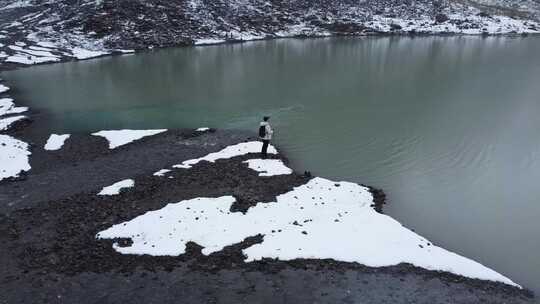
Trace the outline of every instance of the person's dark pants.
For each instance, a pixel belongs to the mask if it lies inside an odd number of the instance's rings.
[[[267,157],[267,151],[269,144],[270,140],[262,140],[263,143],[261,152],[263,160],[264,159],[268,158]]]

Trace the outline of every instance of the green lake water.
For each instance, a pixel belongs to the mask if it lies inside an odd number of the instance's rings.
[[[337,38],[302,40],[291,39],[230,45],[168,49],[141,54],[27,68],[1,74],[13,88],[13,97],[32,108],[36,122],[44,132],[64,133],[124,128],[158,128],[209,127],[252,130],[256,132],[261,115],[271,115],[275,132],[275,142],[284,150],[296,169],[333,179],[359,182],[384,189],[389,197],[385,212],[439,245],[483,263],[538,293],[540,287],[540,37],[509,38],[453,37],[387,38]]]

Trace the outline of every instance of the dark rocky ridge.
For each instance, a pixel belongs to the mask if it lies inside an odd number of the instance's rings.
[[[200,196],[233,195],[239,200],[233,211],[245,210],[258,201],[273,201],[275,196],[307,181],[308,177],[296,174],[263,178],[240,162],[250,156],[244,156],[218,161],[214,164],[203,162],[188,170],[175,170],[167,174],[175,178],[151,176],[153,172],[184,160],[219,150],[225,146],[248,139],[249,134],[223,131],[202,133],[187,130],[162,133],[110,151],[104,139],[75,134],[60,151],[46,152],[40,148],[46,139],[30,132],[19,134],[34,143],[32,164],[35,170],[30,171],[25,180],[2,185],[0,232],[0,283],[2,287],[0,303],[34,303],[38,302],[81,303],[117,303],[122,302],[147,303],[152,300],[172,304],[182,299],[187,303],[273,303],[277,299],[299,303],[316,302],[329,303],[362,301],[366,303],[411,303],[445,303],[532,303],[532,294],[504,284],[470,279],[447,273],[429,271],[405,264],[390,267],[376,268],[330,260],[297,260],[285,262],[268,259],[252,263],[244,263],[241,249],[261,241],[260,236],[254,236],[209,256],[202,255],[197,244],[191,243],[185,255],[174,257],[159,257],[122,255],[112,250],[111,241],[95,240],[95,234],[109,226],[162,207],[168,203]],[[136,186],[117,196],[101,197],[94,195],[104,186],[112,184],[122,178],[134,178]],[[375,191],[380,205],[385,195]]]
[[[19,54],[26,56],[31,53],[10,48],[16,41],[32,45],[39,41],[54,41],[55,47],[49,52],[63,60],[73,60],[76,56],[74,48],[104,51],[110,54],[119,49],[132,49],[136,50],[159,47],[191,45],[200,40],[236,41],[282,37],[312,37],[332,35],[419,34],[450,34],[465,30],[471,30],[479,34],[520,33],[521,30],[509,29],[491,32],[486,23],[501,24],[500,20],[492,18],[491,13],[517,18],[524,22],[523,31],[540,31],[537,21],[540,5],[534,0],[530,0],[518,9],[502,0],[490,0],[498,5],[485,5],[486,1],[440,0],[371,0],[363,1],[341,0],[295,0],[291,1],[233,0],[64,0],[57,1],[37,0],[23,2],[12,0],[4,0],[0,5],[0,54],[4,53],[4,57]],[[0,66],[4,69],[16,67],[20,64],[5,61]]]

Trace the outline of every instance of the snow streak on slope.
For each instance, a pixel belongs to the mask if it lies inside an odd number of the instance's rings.
[[[27,118],[26,116],[20,115],[18,116],[12,116],[4,118],[0,118],[0,131],[4,131],[9,129],[15,122],[23,120]]]
[[[121,181],[120,181],[113,184],[109,186],[104,187],[98,194],[99,195],[109,195],[107,196],[114,195],[119,195],[122,189],[134,187],[135,183],[134,180],[130,179],[126,179]]]

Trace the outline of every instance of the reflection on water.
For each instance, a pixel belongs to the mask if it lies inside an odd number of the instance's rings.
[[[262,114],[270,114],[276,130],[276,140],[297,167],[327,177],[365,183],[384,188],[390,197],[386,212],[440,244],[492,267],[529,287],[540,291],[539,223],[540,137],[540,37],[518,38],[439,37],[435,38],[390,38],[283,40],[232,45],[162,50],[153,53],[31,68],[3,74],[5,78],[18,88],[14,97],[25,102],[47,119],[35,121],[44,130],[60,133],[115,128],[165,128],[206,126],[255,130]]]

